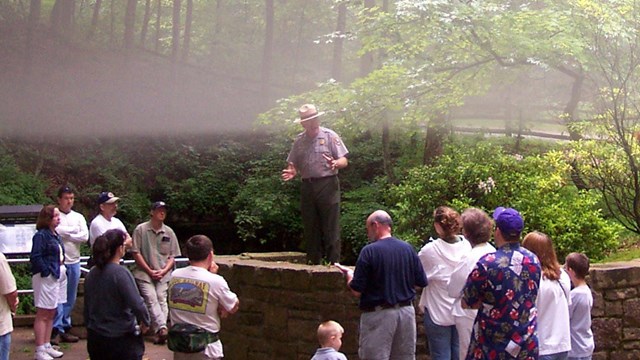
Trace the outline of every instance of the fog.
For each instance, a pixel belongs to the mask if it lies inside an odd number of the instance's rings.
[[[174,68],[168,60],[154,55],[145,55],[126,58],[121,54],[75,49],[65,46],[41,45],[31,60],[31,67],[27,68],[20,53],[5,48],[2,55],[0,94],[0,136],[21,137],[61,137],[68,138],[187,134],[199,134],[249,131],[258,113],[271,106],[258,91],[258,84],[193,67],[178,65]]]

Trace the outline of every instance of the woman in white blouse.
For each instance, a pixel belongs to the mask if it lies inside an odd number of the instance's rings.
[[[551,238],[546,234],[539,232],[531,232],[524,237],[522,245],[535,254],[539,258],[542,269],[542,276],[536,302],[538,313],[537,317],[539,348],[539,360],[566,360],[571,347],[569,310],[571,285],[569,276],[562,268],[557,259]]]
[[[471,245],[460,233],[462,226],[460,216],[456,211],[449,207],[441,206],[434,211],[434,227],[439,237],[426,244],[420,251],[418,255],[425,271],[428,281],[428,286],[424,288],[420,300],[420,308],[424,310],[424,321],[425,331],[432,360],[458,360],[459,350],[458,336],[452,313],[454,298],[448,295],[447,285],[454,269],[458,264],[463,256],[471,251]]]

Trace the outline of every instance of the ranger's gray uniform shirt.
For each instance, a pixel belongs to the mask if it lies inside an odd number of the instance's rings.
[[[303,179],[327,177],[328,176],[337,175],[338,169],[332,170],[329,164],[322,154],[324,154],[336,159],[346,156],[349,152],[337,133],[327,128],[320,127],[318,135],[313,139],[308,137],[305,132],[298,134],[295,140],[287,159],[288,162],[293,163],[297,171]]]

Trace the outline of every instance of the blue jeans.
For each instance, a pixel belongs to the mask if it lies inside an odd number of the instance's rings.
[[[447,326],[440,326],[433,322],[426,307],[424,310],[424,326],[430,353],[432,360],[459,360],[459,343],[458,334],[455,325]]]
[[[11,332],[7,333],[7,334],[0,336],[0,360],[9,360],[10,349],[11,339]]]
[[[63,304],[58,305],[55,319],[52,327],[60,333],[63,333],[67,331],[72,327],[70,315],[76,301],[79,281],[80,277],[80,263],[74,264],[66,264],[67,284],[67,302]]]
[[[584,357],[567,357],[567,360],[592,360],[592,356],[586,356]]]
[[[568,356],[568,351],[566,352],[562,352],[553,354],[543,355],[539,355],[539,356],[538,360],[567,360]]]

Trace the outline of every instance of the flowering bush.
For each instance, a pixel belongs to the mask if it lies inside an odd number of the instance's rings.
[[[497,206],[508,206],[518,209],[526,220],[524,233],[534,230],[545,232],[552,237],[560,257],[571,251],[580,251],[595,259],[602,258],[607,252],[616,248],[621,227],[616,223],[604,218],[599,207],[600,195],[594,192],[578,191],[570,180],[570,168],[561,152],[549,151],[542,155],[511,155],[490,141],[482,141],[471,147],[453,143],[446,148],[444,154],[430,167],[421,166],[411,169],[401,183],[391,188],[389,192],[390,199],[395,206],[393,210],[397,225],[396,234],[419,247],[423,240],[434,234],[432,212],[439,205],[449,205],[461,211],[470,206],[478,207],[490,212]]]

